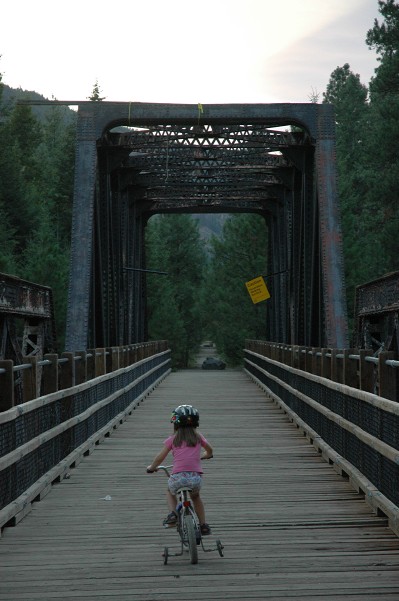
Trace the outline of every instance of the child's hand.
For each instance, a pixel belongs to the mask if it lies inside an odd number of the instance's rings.
[[[152,468],[151,464],[150,466],[148,466],[146,470],[148,474],[149,473],[153,473],[158,471],[157,468]]]

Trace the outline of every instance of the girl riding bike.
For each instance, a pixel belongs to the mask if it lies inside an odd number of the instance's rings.
[[[212,532],[205,520],[205,509],[200,494],[202,482],[202,474],[201,459],[210,459],[213,455],[213,449],[204,436],[197,431],[199,424],[199,413],[192,405],[180,405],[172,412],[171,421],[174,426],[174,434],[165,439],[163,448],[146,470],[150,472],[155,472],[171,450],[173,455],[173,470],[168,482],[167,501],[170,512],[163,522],[164,526],[173,526],[177,523],[176,502],[176,491],[182,487],[189,487],[191,491],[190,495],[199,520],[202,535],[207,535]],[[205,451],[201,457],[202,447]]]

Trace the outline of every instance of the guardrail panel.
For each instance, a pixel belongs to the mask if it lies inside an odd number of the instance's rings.
[[[287,406],[333,449],[357,469],[392,503],[399,506],[399,434],[399,405],[392,401],[299,370],[272,360],[252,350],[245,349],[245,369],[272,394],[273,398],[280,399]]]
[[[108,427],[116,417],[126,411],[170,371],[170,350],[162,351],[152,356],[148,348],[147,357],[138,363],[98,377],[89,382],[36,399],[0,414],[0,526],[2,526],[14,515],[10,505],[23,495],[51,470],[62,463],[68,456],[72,457],[76,449],[84,446],[87,441]],[[26,501],[21,500],[19,507],[23,506]]]

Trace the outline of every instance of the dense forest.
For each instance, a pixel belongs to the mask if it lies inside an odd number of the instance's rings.
[[[172,344],[175,366],[187,366],[201,341],[211,339],[216,343],[219,353],[231,363],[239,362],[244,337],[264,337],[266,303],[252,305],[245,288],[245,281],[267,272],[266,252],[267,230],[263,219],[253,215],[222,216],[221,231],[212,235],[211,216],[201,219],[185,215],[152,217],[147,228],[148,264],[167,271],[169,276],[148,277],[150,334],[152,338],[168,338]],[[339,194],[341,204],[348,307],[350,315],[353,308],[355,286],[399,268],[398,204],[399,159],[399,4],[392,0],[379,0],[380,16],[365,34],[365,44],[378,55],[378,66],[369,84],[363,84],[347,63],[333,71],[321,101],[335,104],[337,129],[337,159]],[[23,90],[12,90],[3,84],[0,73],[0,270],[53,288],[59,352],[63,344],[68,277],[75,141],[75,121],[73,112],[66,108],[53,106],[37,112],[27,104],[16,104],[15,99],[27,97]],[[102,101],[97,81],[89,98]],[[38,97],[32,92],[29,98]]]

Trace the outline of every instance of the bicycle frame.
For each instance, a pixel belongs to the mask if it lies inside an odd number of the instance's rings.
[[[176,494],[177,504],[176,510],[177,516],[177,529],[181,542],[180,552],[171,553],[168,547],[164,547],[164,564],[166,564],[169,556],[183,556],[184,550],[188,550],[190,554],[190,561],[195,565],[198,561],[198,546],[201,546],[204,552],[211,552],[217,550],[222,558],[223,556],[223,547],[219,539],[216,542],[216,547],[212,548],[205,548],[203,541],[199,521],[189,495],[191,489],[184,487],[177,490]],[[162,470],[169,478],[170,474],[169,470],[174,466],[167,466],[159,465],[156,470]]]

